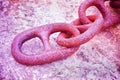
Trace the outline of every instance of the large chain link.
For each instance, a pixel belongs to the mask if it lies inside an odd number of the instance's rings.
[[[17,61],[22,64],[30,65],[43,64],[52,62],[57,60],[64,59],[76,52],[81,44],[88,42],[91,39],[100,31],[112,25],[114,25],[118,23],[120,23],[120,15],[113,9],[110,10],[109,8],[105,6],[104,2],[106,1],[104,0],[86,0],[88,1],[84,1],[80,6],[78,11],[79,17],[79,18],[72,22],[68,24],[69,23],[56,23],[44,25],[39,27],[28,30],[21,33],[16,36],[13,41],[11,48],[11,52],[16,61]],[[44,48],[44,50],[39,53],[41,54],[33,55],[28,55],[22,52],[21,48],[23,43],[28,40],[34,38],[34,37],[38,37],[42,41]],[[49,37],[52,33],[56,33],[54,32],[61,32],[57,38],[56,42],[60,45],[65,47],[66,48],[61,47],[61,49],[57,49],[53,48],[49,41]],[[101,13],[101,15],[96,14],[92,15],[86,16],[86,12],[87,8],[91,7],[92,6],[96,6],[96,7]],[[117,9],[120,7],[118,4]],[[110,5],[112,4],[112,0],[110,3]],[[114,4],[115,6],[115,2],[112,6],[112,8]]]
[[[50,34],[60,31],[63,32],[69,32],[74,36],[78,36],[80,34],[78,30],[79,29],[77,29],[71,25],[66,23],[55,23],[53,24],[49,24],[45,25],[35,28],[25,31],[17,35],[14,39],[12,45],[12,54],[15,59],[20,63],[28,65],[32,65],[39,64],[47,63],[62,59],[63,59],[73,54],[78,48],[79,47],[63,48],[61,46],[61,49],[56,49],[51,46],[49,42],[49,38]],[[42,41],[44,48],[44,50],[39,53],[41,54],[37,55],[30,55],[24,54],[21,50],[22,44],[26,41],[32,38],[35,38],[33,37],[37,37]]]

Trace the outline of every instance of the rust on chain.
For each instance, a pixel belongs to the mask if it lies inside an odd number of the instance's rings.
[[[13,41],[11,51],[13,52],[11,52],[16,61],[18,61],[20,63],[28,65],[34,65],[47,63],[62,59],[63,59],[73,54],[78,48],[78,47],[65,48],[57,49],[56,49],[51,46],[49,42],[49,38],[50,34],[57,32],[63,31],[61,32],[66,32],[66,31],[71,33],[74,36],[78,36],[80,34],[78,30],[74,27],[69,24],[63,23],[55,23],[53,24],[49,24],[45,25],[35,28],[25,31],[19,34],[15,37]],[[28,40],[32,38],[33,38],[36,37],[40,38],[44,46],[44,50],[39,53],[41,54],[37,55],[28,55],[22,52],[21,49],[23,43]]]
[[[93,15],[88,17],[84,16],[82,16],[84,14],[85,16],[86,9],[91,6],[92,3],[93,6],[93,1],[91,0],[91,2],[90,1],[88,2],[85,1],[85,5],[82,5],[82,9],[81,7],[79,7],[83,10],[79,11],[79,14],[81,14],[81,17],[79,15],[79,18],[80,24],[76,26],[78,27],[75,27],[79,29],[79,31],[85,31],[83,33],[78,36],[69,38],[70,39],[64,38],[62,37],[64,36],[59,36],[57,40],[57,43],[62,46],[72,47],[73,46],[77,46],[82,44],[88,41],[95,36],[96,32],[97,33],[102,29],[103,25],[103,21],[104,21],[102,16],[98,15]],[[75,21],[71,22],[74,23],[75,23]],[[76,23],[78,22],[76,19]],[[75,25],[76,25],[76,24],[72,24]],[[102,7],[101,5],[100,7]]]
[[[79,25],[77,24],[79,26],[76,27],[80,30],[78,31],[84,31],[83,33],[78,36],[69,38],[68,39],[63,36],[62,37],[63,33],[62,33],[61,37],[59,34],[57,41],[58,44],[62,46],[72,47],[73,46],[77,46],[82,44],[88,41],[96,35],[94,34],[96,34],[101,30],[113,25],[118,24],[116,23],[120,23],[120,16],[117,12],[109,10],[108,7],[106,7],[104,3],[106,1],[102,0],[87,0],[89,1],[85,1],[80,5],[78,13],[79,15],[79,17],[78,21],[76,20],[76,23],[74,21],[72,22],[75,23],[75,24],[72,24],[75,25],[76,25],[76,24],[79,21],[80,24]],[[93,14],[91,17],[93,20],[90,19],[90,17],[86,16],[86,13],[85,13],[88,8],[92,6],[96,6],[96,7],[101,13],[101,15],[97,15],[99,14],[93,16]]]
[[[106,6],[105,4],[105,0],[87,0],[89,1],[84,1],[79,7],[79,12],[78,10],[79,18],[83,25],[84,24],[90,23],[92,22],[88,19],[90,18],[87,18],[85,12],[88,7],[92,6],[96,6],[98,8],[102,15],[104,19],[103,28],[104,29],[110,26],[114,25],[118,23],[120,23],[120,18],[119,20],[120,16],[119,14],[120,12],[118,9],[117,11],[119,12],[114,11],[114,9],[111,9],[109,5]],[[108,3],[116,5],[115,3],[111,2],[113,0],[109,0],[111,1]],[[116,0],[113,2],[119,1],[120,1],[120,0]],[[120,2],[119,3],[120,5]]]
[[[11,52],[16,61],[17,61],[22,64],[29,65],[35,65],[49,63],[57,60],[64,59],[73,54],[77,51],[80,45],[87,42],[91,39],[100,31],[110,26],[120,23],[120,17],[119,12],[120,14],[120,0],[114,0],[116,1],[110,0],[85,0],[87,1],[83,1],[83,2],[79,7],[78,12],[79,18],[70,23],[56,23],[43,25],[23,32],[18,34],[14,39],[11,46]],[[37,37],[42,41],[44,48],[44,50],[39,53],[41,54],[33,55],[27,55],[27,54],[22,52],[21,48],[24,42],[33,38],[34,38]],[[56,41],[60,46],[64,46],[66,48],[57,49],[53,48],[49,41],[49,37],[52,33],[56,33],[54,32],[61,32],[58,36]],[[101,15],[96,14],[92,15],[86,16],[86,11],[90,6],[94,6],[100,11]],[[109,5],[105,5],[105,1],[109,1]]]

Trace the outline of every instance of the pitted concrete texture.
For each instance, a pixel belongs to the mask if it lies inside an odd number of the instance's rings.
[[[84,0],[19,0],[21,1],[15,0],[0,0],[0,80],[120,80],[120,67],[119,69],[120,63],[120,27],[119,25],[111,27],[98,33],[95,37],[88,42],[80,46],[79,50],[73,55],[69,57],[66,59],[57,61],[47,64],[42,65],[30,66],[23,65],[15,61],[11,54],[11,44],[15,36],[19,33],[28,29],[29,29],[42,25],[50,23],[59,22],[66,22],[68,23],[74,20],[78,17],[78,8],[81,3]],[[26,42],[25,42],[22,48],[23,52],[32,54],[33,52],[39,55],[39,51],[42,50],[42,45],[38,38],[35,38]],[[55,33],[50,37],[50,41],[53,47],[57,48],[61,47],[54,41],[59,33]],[[86,13],[92,13],[95,11],[91,9]]]

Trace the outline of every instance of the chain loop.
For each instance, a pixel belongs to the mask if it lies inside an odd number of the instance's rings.
[[[102,27],[103,19],[104,18],[100,17],[96,19],[95,22],[94,22],[90,24],[88,25],[90,26],[86,25],[82,25],[82,29],[84,27],[86,27],[87,30],[83,33],[75,37],[73,37],[66,39],[68,38],[59,37],[57,40],[57,42],[59,45],[69,47],[78,46],[84,43],[85,43],[95,36],[95,34],[96,34],[100,31]],[[80,25],[79,28],[80,29],[81,29]]]
[[[118,23],[120,23],[120,19],[119,21],[120,16],[118,12],[118,14],[112,9],[110,9],[109,5],[105,6],[105,0],[87,0],[89,1],[84,1],[79,7],[79,13],[78,11],[79,17],[79,18],[83,25],[84,24],[91,23],[91,22],[86,16],[85,12],[88,7],[92,6],[96,6],[98,8],[102,15],[104,19],[104,23],[102,24],[104,24],[102,29],[104,29],[110,26],[114,25]]]
[[[78,46],[84,43],[85,43],[95,36],[95,34],[96,34],[102,29],[103,25],[103,23],[104,21],[102,16],[98,15],[91,16],[92,19],[95,19],[93,20],[95,22],[91,22],[93,21],[89,19],[89,17],[85,16],[85,12],[88,7],[90,7],[91,4],[92,6],[95,1],[93,0],[89,0],[87,3],[86,1],[84,6],[83,4],[80,8],[82,7],[82,11],[81,13],[79,9],[79,14],[83,17],[79,17],[80,23],[83,23],[78,26],[77,27],[79,30],[80,31],[85,31],[83,33],[75,37],[67,38],[65,38],[61,36],[58,37],[57,42],[59,45],[69,47]],[[103,5],[99,5],[102,7],[103,7]],[[76,20],[77,23],[79,21]],[[85,23],[82,22],[86,21],[85,22]],[[75,25],[73,24],[75,27],[76,27]],[[71,22],[74,23],[75,23],[75,22]],[[88,23],[90,24],[85,24]],[[82,25],[83,24],[85,25]]]
[[[55,33],[53,32],[58,32],[63,31],[61,32],[66,32],[66,31],[71,33],[74,36],[78,36],[80,34],[78,30],[70,25],[71,24],[61,23],[56,23],[52,24],[49,24],[45,25],[35,28],[25,31],[17,35],[14,39],[12,45],[12,49],[11,47],[12,54],[16,61],[18,61],[18,62],[23,64],[30,65],[42,64],[52,62],[58,60],[63,59],[73,54],[78,48],[78,47],[65,48],[57,49],[56,49],[52,47],[51,46],[49,42],[49,38],[50,34]],[[43,43],[44,47],[44,51],[41,51],[39,55],[28,55],[22,52],[21,49],[23,43],[28,40],[32,38],[35,38],[33,37],[37,37],[41,39]]]

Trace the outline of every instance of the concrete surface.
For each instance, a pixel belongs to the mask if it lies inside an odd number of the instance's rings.
[[[78,8],[80,4],[83,0],[19,0],[21,1],[13,0],[0,0],[0,80],[120,80],[120,67],[119,69],[120,61],[120,31],[120,27],[119,25],[111,27],[101,32],[88,42],[80,46],[79,50],[73,55],[64,60],[61,60],[47,64],[42,65],[30,66],[22,65],[15,61],[11,54],[11,44],[13,40],[14,37],[19,33],[28,29],[36,27],[45,24],[57,22],[68,22],[68,23],[72,21],[78,17]],[[30,52],[31,54],[34,52],[38,55],[38,51],[42,49],[42,45],[38,39],[34,38],[23,45],[22,50],[25,52]],[[58,33],[51,35],[50,41],[51,39],[51,44],[55,47],[60,47],[55,43],[55,39]],[[90,10],[90,14],[94,11]]]

